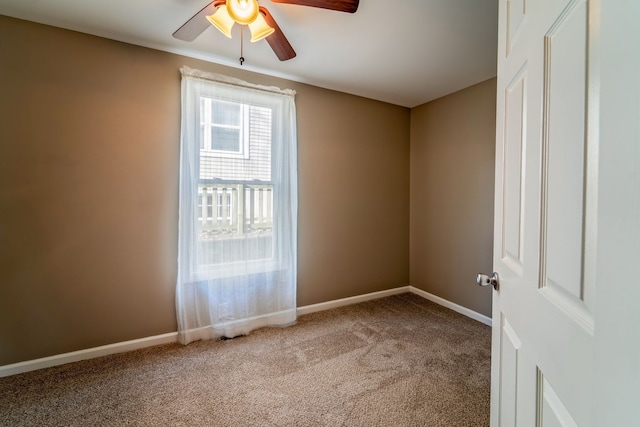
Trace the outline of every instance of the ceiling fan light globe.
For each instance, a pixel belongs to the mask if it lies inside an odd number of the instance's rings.
[[[227,9],[226,5],[220,5],[214,14],[206,16],[207,20],[228,38],[232,38],[231,30],[234,24],[234,20],[230,16]]]
[[[263,16],[259,13],[257,17],[253,22],[248,25],[251,32],[251,42],[255,42],[263,39],[267,37],[272,34],[276,30],[267,24],[267,23]]]
[[[227,6],[228,13],[233,20],[238,23],[243,25],[247,25],[255,21],[259,14],[257,0],[227,0],[226,6]]]

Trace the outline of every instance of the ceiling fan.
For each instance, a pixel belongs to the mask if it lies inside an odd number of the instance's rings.
[[[186,41],[193,41],[212,24],[231,39],[231,28],[235,23],[248,26],[251,32],[251,42],[265,38],[280,61],[285,61],[295,57],[296,53],[275,20],[266,7],[259,6],[257,0],[214,0],[203,8],[173,33],[173,37]],[[360,0],[270,0],[276,3],[283,3],[320,8],[350,13],[356,13]]]

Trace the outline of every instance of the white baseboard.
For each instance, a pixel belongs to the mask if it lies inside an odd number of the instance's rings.
[[[492,319],[486,316],[437,296],[412,286],[406,286],[382,291],[346,298],[305,306],[299,307],[296,314],[301,315],[326,310],[389,296],[408,292],[413,293],[435,303],[443,306],[466,316],[489,326],[492,326]]]
[[[52,356],[8,365],[0,366],[0,377],[4,377],[35,370],[98,357],[135,350],[152,346],[170,343],[177,342],[177,332],[165,334],[112,344]]]
[[[302,315],[331,309],[344,306],[358,303],[389,296],[404,293],[410,292],[410,286],[405,286],[387,290],[381,291],[335,300],[299,307],[298,306],[297,313],[298,315]]]
[[[177,342],[177,332],[165,334],[86,349],[8,365],[0,366],[0,378],[35,370],[98,357],[135,350],[152,346]],[[297,308],[297,314],[302,315],[372,300],[398,294],[410,292],[490,326],[492,325],[492,319],[474,311],[412,286],[404,286],[397,288],[305,306]]]
[[[489,326],[492,326],[492,320],[491,318],[464,307],[442,298],[417,288],[410,286],[410,292],[411,292],[433,302],[443,306],[466,316]]]

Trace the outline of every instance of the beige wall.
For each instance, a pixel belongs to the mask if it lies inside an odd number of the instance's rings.
[[[153,50],[0,16],[0,365],[175,331],[174,287],[176,271],[178,152],[180,108],[180,69],[182,65],[232,75],[256,83],[297,89],[299,164],[299,270],[298,305],[306,305],[409,284],[409,109]]]
[[[474,283],[477,272],[491,273],[492,268],[495,129],[495,102],[496,80],[492,79],[415,108],[411,110],[410,181],[410,281],[411,285],[487,316],[491,316],[491,289],[480,288]]]

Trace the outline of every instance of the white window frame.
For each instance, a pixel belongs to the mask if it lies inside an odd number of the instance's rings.
[[[245,274],[259,273],[282,270],[281,257],[275,229],[280,221],[274,203],[272,203],[273,216],[272,243],[272,256],[268,258],[257,259],[248,261],[235,261],[217,264],[194,264],[192,272],[194,280],[208,280],[215,278],[233,277]],[[205,89],[195,90],[197,98],[206,98],[239,104],[243,107],[245,130],[244,135],[246,135],[245,148],[246,157],[238,153],[227,151],[199,149],[200,157],[220,157],[249,159],[249,145],[250,139],[249,134],[249,110],[251,106],[243,103],[240,99],[236,99],[216,96],[216,94]],[[266,99],[263,103],[258,102],[251,105],[268,108],[272,110],[272,120],[278,120],[279,109],[275,108],[277,102]],[[197,123],[202,123],[199,102],[195,119]],[[214,196],[212,217],[217,217],[216,202],[217,198]],[[273,185],[273,179],[265,183]],[[276,192],[275,185],[272,191]],[[276,197],[274,192],[271,197]],[[210,111],[205,110],[205,114]]]

